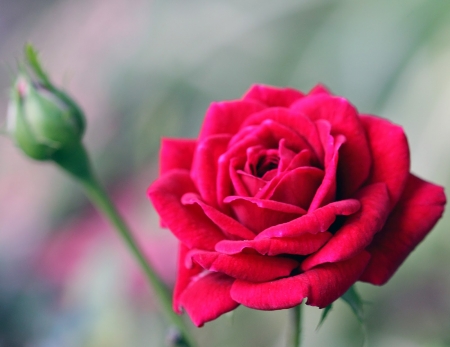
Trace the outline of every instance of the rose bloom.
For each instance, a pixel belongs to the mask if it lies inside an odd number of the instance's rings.
[[[408,143],[402,128],[382,118],[361,114],[344,98],[331,95],[323,86],[317,86],[307,94],[288,88],[282,89],[256,84],[239,100],[213,103],[208,110],[199,136],[197,140],[163,139],[161,151],[161,176],[149,187],[148,194],[163,223],[179,240],[179,269],[174,294],[174,310],[180,314],[184,308],[198,327],[241,305],[260,310],[274,310],[294,307],[307,298],[307,304],[324,308],[341,296],[358,280],[378,285],[384,284],[441,217],[446,199],[442,188],[411,175]]]

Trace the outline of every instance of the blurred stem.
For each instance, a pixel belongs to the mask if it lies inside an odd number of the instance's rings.
[[[290,328],[288,331],[288,342],[287,347],[301,347],[301,335],[302,331],[301,326],[302,322],[302,309],[303,305],[301,304],[290,309]]]
[[[166,316],[173,325],[177,327],[182,336],[175,346],[191,347],[195,347],[196,343],[182,318],[172,310],[172,303],[170,291],[161,280],[146,258],[122,217],[120,215],[115,206],[92,171],[88,155],[82,144],[80,144],[67,150],[58,151],[52,159],[63,169],[79,180],[92,203],[97,207],[115,228],[143,270]]]

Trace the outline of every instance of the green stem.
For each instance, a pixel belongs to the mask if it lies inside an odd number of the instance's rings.
[[[301,335],[302,331],[301,326],[302,322],[302,308],[303,306],[301,304],[297,306],[290,309],[290,328],[288,332],[288,342],[287,346],[290,347],[301,347]]]
[[[149,263],[122,217],[120,215],[115,206],[95,176],[90,165],[88,156],[83,146],[81,145],[66,152],[58,152],[53,159],[61,167],[79,180],[85,190],[86,194],[94,205],[98,208],[115,228],[137,261],[144,272],[168,320],[178,329],[182,336],[179,341],[174,341],[174,346],[194,347],[196,344],[189,330],[181,317],[172,310],[172,301],[170,292]]]

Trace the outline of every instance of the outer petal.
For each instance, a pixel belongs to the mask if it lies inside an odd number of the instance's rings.
[[[218,165],[219,157],[225,152],[231,137],[230,135],[216,135],[207,138],[205,141],[200,142],[196,150],[191,172],[191,178],[195,183],[204,201],[213,206],[218,206],[216,181],[218,173]]]
[[[389,212],[389,198],[386,187],[383,183],[379,183],[368,186],[361,190],[356,197],[361,202],[361,208],[359,212],[348,218],[346,222],[329,241],[329,242],[316,253],[305,259],[302,265],[302,270],[307,270],[322,263],[329,262],[336,262],[351,258],[366,248],[371,242],[374,236],[383,226]]]
[[[365,132],[357,112],[355,108],[344,98],[330,96],[324,93],[308,96],[298,101],[291,106],[291,110],[302,113],[313,121],[321,119],[329,121],[332,126],[332,130],[333,134],[341,134],[345,136],[347,140],[340,150],[340,157],[338,169],[338,178],[341,197],[346,198],[352,195],[364,182],[369,176],[371,165],[371,154]]]
[[[327,231],[338,215],[351,215],[359,210],[361,206],[360,201],[353,199],[334,202],[305,215],[286,223],[276,225],[265,230],[256,236],[255,239],[259,239],[279,237],[296,237],[306,233],[310,233],[315,234],[321,232]]]
[[[165,224],[180,241],[190,248],[196,248],[208,250],[214,250],[215,244],[225,238],[225,237],[218,227],[214,225],[198,206],[186,206],[181,203],[181,199],[184,194],[196,191],[191,179],[187,170],[172,170],[158,179],[148,188],[148,195],[152,202],[156,210]]]
[[[206,270],[223,273],[234,278],[254,282],[264,282],[287,276],[296,268],[300,265],[298,262],[292,259],[280,257],[272,257],[255,254],[244,254],[228,255],[214,252],[199,251],[195,250],[190,253],[193,261],[197,263]]]
[[[193,157],[197,142],[196,140],[173,139],[163,138],[162,140],[160,152],[160,173],[161,175],[173,169],[183,169],[190,170],[192,165]]]
[[[308,94],[308,96],[310,95],[323,94],[332,95],[332,94],[328,89],[327,87],[322,84],[317,84],[316,86],[312,88]]]
[[[235,279],[220,273],[210,273],[193,280],[180,297],[180,305],[184,307],[196,326],[201,327],[204,323],[215,319],[221,315],[236,308],[239,304],[230,297],[230,289]]]
[[[274,238],[254,240],[244,241],[239,241],[223,240],[216,244],[215,250],[226,254],[237,254],[242,252],[246,249],[252,249],[263,255],[275,256],[280,254],[303,255],[307,255],[316,251],[326,243],[332,236],[332,234],[328,232],[323,232],[315,234],[306,233],[294,238]]]
[[[204,270],[196,264],[192,264],[192,267],[187,268],[185,263],[186,256],[189,250],[186,246],[180,243],[179,245],[178,262],[178,269],[177,278],[174,290],[173,297],[173,309],[176,313],[181,314],[182,312],[180,301],[180,296],[188,286],[192,279],[193,278],[200,274]]]
[[[304,96],[301,92],[291,88],[277,88],[269,86],[263,85],[253,85],[246,93],[243,98],[243,100],[253,100],[258,101],[263,104],[269,107],[289,107],[291,104]]]
[[[198,204],[203,210],[206,216],[226,234],[229,238],[234,239],[241,239],[250,240],[254,238],[255,234],[241,224],[237,221],[229,216],[224,214],[216,209],[208,205],[202,201],[196,194],[192,193],[188,193],[182,196],[182,203],[185,205],[194,204]]]
[[[405,259],[424,238],[433,227],[442,215],[446,201],[446,198],[442,187],[424,181],[414,175],[410,175],[406,186],[405,191],[381,232],[376,235],[368,250],[372,254],[372,258],[361,280],[374,284],[381,285],[388,281]]]
[[[199,137],[199,142],[210,136],[220,134],[229,134],[233,135],[238,132],[244,120],[249,116],[264,109],[265,106],[257,102],[250,100],[245,101],[234,101],[216,102],[212,103],[207,111],[203,125]]]
[[[367,184],[380,182],[384,182],[387,186],[390,198],[390,209],[394,207],[400,198],[409,176],[410,162],[409,149],[407,139],[402,128],[384,119],[378,117],[365,115],[367,116],[361,116],[362,123],[366,130],[372,153],[372,167],[370,176]]]
[[[369,261],[370,256],[368,252],[363,252],[351,259],[337,263],[327,263],[298,275],[269,282],[261,283],[253,283],[240,280],[236,280],[233,285],[231,291],[231,297],[238,302],[248,307],[263,310],[271,310],[291,308],[301,303],[303,299],[308,298],[307,304],[321,308],[326,307],[346,292],[351,285],[357,281]]]

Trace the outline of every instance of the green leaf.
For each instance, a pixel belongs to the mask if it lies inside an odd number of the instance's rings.
[[[356,291],[355,287],[353,285],[348,291],[341,296],[341,297],[350,307],[360,323],[364,325],[364,313],[363,306],[364,302]]]
[[[53,90],[54,89],[47,75],[42,68],[41,64],[38,57],[38,53],[36,49],[30,44],[26,44],[24,48],[26,60],[28,64],[36,76],[43,85],[49,89]]]
[[[328,315],[332,308],[332,304],[330,304],[323,309],[320,321],[316,329],[317,330],[321,327],[325,320],[328,316]]]

